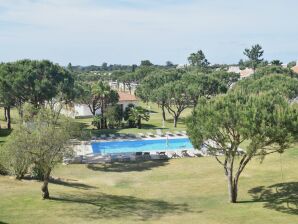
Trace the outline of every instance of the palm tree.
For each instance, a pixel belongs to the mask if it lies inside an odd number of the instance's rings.
[[[145,109],[139,106],[131,108],[130,112],[129,113],[129,119],[134,121],[136,125],[137,128],[140,129],[141,129],[141,120],[143,120],[148,121],[150,117],[149,112]]]
[[[107,128],[107,123],[104,114],[108,105],[112,105],[117,103],[119,99],[119,96],[117,92],[111,89],[111,87],[107,84],[101,81],[100,81],[96,84],[92,85],[92,94],[94,98],[95,96],[97,102],[98,102],[100,110],[101,110],[101,122],[100,127],[104,129]]]

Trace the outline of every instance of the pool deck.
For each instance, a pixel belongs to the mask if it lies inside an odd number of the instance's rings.
[[[90,144],[97,142],[104,142],[127,141],[151,140],[174,139],[179,139],[188,138],[188,135],[172,135],[174,136],[156,137],[149,137],[143,138],[139,137],[133,138],[120,138],[122,137],[117,138],[99,139],[88,141],[84,141],[79,144],[74,145],[74,150],[75,154],[74,163],[94,163],[111,162],[113,159],[133,161],[137,159],[135,153],[136,152],[118,153],[110,153],[105,155],[93,153],[92,145]],[[198,151],[192,148],[184,148],[183,150],[179,149],[180,150],[169,150],[169,151],[161,149],[162,150],[144,151],[143,152],[150,152],[150,159],[161,159],[160,152],[163,152],[167,159],[174,158],[189,157],[193,157],[197,156]],[[186,151],[186,156],[185,154]]]
[[[188,138],[188,136],[186,135],[172,135],[174,136],[169,136],[159,137],[161,136],[155,137],[150,137],[142,138],[144,137],[127,138],[115,137],[117,138],[110,138],[104,139],[98,138],[90,141],[91,143],[94,142],[106,142],[123,141],[129,141],[146,140],[160,140],[165,139],[163,140],[170,139],[179,139]]]

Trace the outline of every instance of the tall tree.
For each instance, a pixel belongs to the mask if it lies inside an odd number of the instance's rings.
[[[9,94],[13,100],[14,106],[16,106],[19,111],[19,113],[22,117],[22,105],[26,102],[33,104],[36,108],[40,108],[45,106],[47,102],[54,98],[63,91],[67,89],[69,90],[72,89],[73,83],[73,78],[69,71],[65,69],[58,65],[46,60],[41,61],[31,60],[23,60],[12,63],[7,63],[6,65],[2,65],[7,69],[2,70],[0,74],[3,80],[2,85],[10,88],[10,91],[5,95],[7,96]]]
[[[174,63],[170,61],[166,61],[166,67],[170,68],[175,67]]]
[[[187,93],[191,98],[193,107],[196,108],[199,98],[202,97],[210,98],[220,93],[225,93],[228,89],[228,87],[224,80],[225,79],[229,79],[224,76],[224,74],[219,73],[215,75],[214,74],[192,73],[186,73],[182,76],[182,80],[185,84],[185,88]]]
[[[180,80],[176,81],[174,81],[166,84],[162,87],[159,88],[159,93],[163,94],[163,96],[165,99],[165,107],[169,113],[173,117],[174,123],[174,127],[177,127],[178,120],[181,114],[184,110],[192,105],[192,100],[191,96],[187,93],[186,83]]]
[[[148,102],[152,102],[156,103],[161,107],[162,111],[163,120],[165,121],[166,120],[165,111],[165,96],[160,90],[159,92],[159,88],[172,81],[175,81],[180,79],[182,75],[179,71],[172,69],[166,71],[160,70],[156,71],[145,77],[137,88],[135,94],[143,100],[143,101]]]
[[[249,50],[248,48],[244,50],[243,54],[248,57],[247,65],[255,70],[260,63],[263,62],[264,59],[262,58],[264,51],[260,45],[259,44],[255,44],[257,45],[253,45]]]
[[[187,125],[187,130],[191,140],[195,147],[200,149],[203,144],[207,148],[208,152],[215,157],[219,164],[223,167],[228,183],[229,200],[233,203],[237,201],[239,177],[249,162],[255,157],[263,158],[267,155],[276,152],[282,152],[289,147],[289,144],[297,133],[298,115],[297,110],[288,101],[285,97],[278,94],[247,95],[247,94],[236,93],[217,97],[210,100],[201,100],[192,117],[188,118]],[[247,149],[240,154],[239,148],[240,144],[245,141],[249,143]]]
[[[149,60],[142,60],[140,64],[142,66],[151,66],[154,64]]]
[[[198,66],[196,67],[204,68],[208,67],[209,63],[210,64],[206,58],[205,55],[202,50],[199,50],[195,53],[191,53],[189,57],[188,58],[189,63],[193,66]]]
[[[283,62],[282,64],[282,61],[278,60],[273,60],[272,59],[271,64],[277,66],[282,66]]]
[[[105,116],[105,111],[108,106],[110,105],[114,105],[119,101],[119,97],[118,93],[114,90],[111,89],[109,85],[101,81],[97,82],[99,83],[88,84],[90,83],[81,83],[77,84],[76,89],[76,97],[75,101],[82,104],[86,104],[89,108],[93,116],[95,116],[97,111],[100,109],[101,117],[102,121],[101,122],[101,128],[106,128],[107,126],[106,120],[104,114]]]
[[[0,103],[3,105],[4,109],[4,116],[7,123],[7,129],[11,129],[11,117],[10,113],[11,109],[15,104],[15,98],[16,94],[15,90],[13,86],[14,78],[11,74],[11,72],[13,68],[11,63],[6,63],[8,64],[1,64],[0,67]]]

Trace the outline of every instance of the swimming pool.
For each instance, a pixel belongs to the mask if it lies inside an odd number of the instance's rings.
[[[108,153],[120,153],[133,152],[156,151],[173,151],[187,149],[193,149],[193,147],[189,139],[187,138],[178,138],[174,139],[170,139],[166,140],[167,139],[145,140],[124,141],[102,142],[95,142],[91,144],[92,146],[93,153],[107,154]]]

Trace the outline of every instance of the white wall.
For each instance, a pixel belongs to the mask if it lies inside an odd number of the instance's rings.
[[[75,118],[76,117],[89,117],[93,116],[88,106],[84,104],[75,104],[73,108],[62,109],[61,112],[63,114],[66,116]],[[138,105],[137,102],[138,101],[122,101],[117,104],[123,104],[123,110],[130,104]],[[97,115],[101,114],[101,112],[99,108],[96,112],[96,116]]]
[[[80,116],[84,117],[93,116],[88,106],[84,104],[75,104],[75,109],[74,107],[75,113],[75,117],[82,117]],[[96,110],[95,114],[97,115],[101,114],[101,112],[99,108],[98,110]]]

